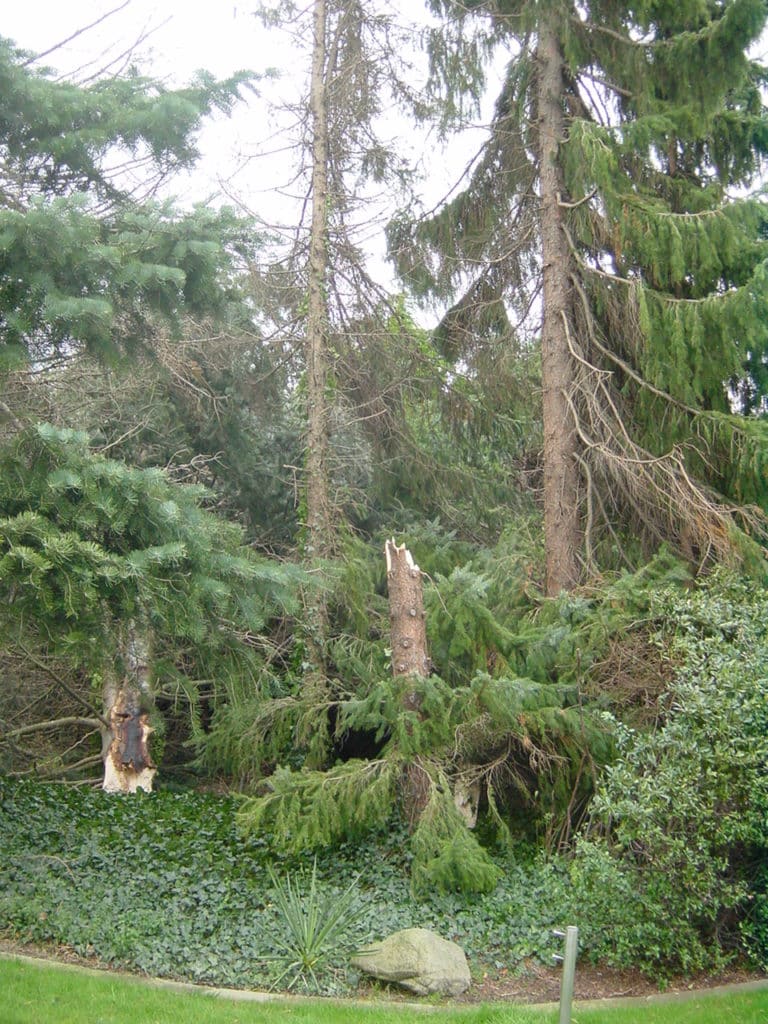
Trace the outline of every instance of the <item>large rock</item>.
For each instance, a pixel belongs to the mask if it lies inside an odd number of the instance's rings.
[[[378,979],[396,983],[419,995],[437,993],[445,995],[458,995],[467,989],[471,982],[469,967],[463,950],[456,943],[444,939],[427,929],[411,928],[394,933],[381,942],[365,948],[352,959],[352,966]]]

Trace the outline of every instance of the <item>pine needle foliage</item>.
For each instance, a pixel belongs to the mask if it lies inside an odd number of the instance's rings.
[[[0,585],[3,597],[0,618],[1,645],[62,659],[95,690],[105,673],[120,673],[127,623],[140,622],[152,647],[157,688],[171,694],[180,686],[194,709],[198,705],[197,680],[218,680],[213,688],[206,682],[206,691],[216,704],[218,690],[226,692],[225,680],[235,674],[253,684],[264,672],[267,630],[272,619],[295,610],[299,571],[255,557],[243,544],[241,529],[205,509],[205,490],[173,483],[161,470],[140,470],[91,452],[86,435],[42,424],[21,433],[0,454]]]
[[[37,67],[32,56],[0,38],[0,174],[4,183],[0,204],[0,366],[13,366],[32,357],[65,356],[84,348],[104,358],[144,346],[153,333],[153,316],[161,316],[178,331],[182,313],[221,314],[236,297],[231,272],[238,259],[252,248],[242,220],[230,210],[215,211],[202,206],[188,213],[151,199],[154,191],[171,172],[192,166],[198,155],[194,137],[205,117],[215,111],[229,112],[244,90],[252,88],[255,75],[243,71],[222,82],[202,72],[189,87],[174,90],[138,74],[96,77],[86,85],[56,78],[51,69]],[[141,167],[146,193],[125,184],[127,171]]]
[[[399,766],[395,760],[380,759],[375,761],[352,760],[323,771],[293,772],[286,768],[279,768],[265,781],[266,795],[247,799],[238,813],[238,821],[247,831],[268,830],[277,848],[294,852],[337,844],[343,839],[354,838],[385,824],[392,815]]]
[[[444,206],[422,219],[404,211],[390,226],[390,247],[404,280],[417,296],[452,302],[437,333],[454,361],[472,360],[476,347],[519,349],[539,334],[537,297],[542,284],[540,213],[541,148],[552,125],[541,125],[539,82],[544,67],[543,38],[560,84],[552,103],[563,130],[556,129],[557,227],[565,255],[558,265],[557,365],[568,368],[562,431],[572,431],[578,479],[567,501],[579,507],[580,571],[643,560],[665,540],[694,564],[737,556],[762,574],[767,494],[764,470],[766,327],[766,216],[760,180],[768,141],[763,95],[766,69],[752,53],[767,21],[762,0],[731,0],[725,3],[527,3],[505,0],[492,4],[433,0],[443,42],[432,46],[433,87],[445,97],[446,111],[458,111],[481,96],[485,55],[506,53],[508,63],[486,142],[461,187]],[[473,63],[471,73],[457,70],[462,58]]]
[[[467,827],[454,801],[450,781],[438,768],[430,780],[429,796],[425,807],[420,816],[411,840],[413,855],[411,883],[412,889],[417,895],[425,895],[433,889],[444,893],[458,891],[479,893],[492,891],[502,872]]]
[[[242,752],[251,765],[248,795],[238,818],[243,829],[269,835],[276,848],[294,851],[332,846],[385,826],[393,817],[409,814],[403,804],[404,780],[418,776],[425,800],[410,840],[414,893],[429,889],[488,891],[495,877],[482,842],[468,826],[455,801],[470,792],[479,794],[484,837],[510,850],[523,834],[553,849],[567,849],[587,809],[598,776],[615,754],[615,724],[611,691],[587,698],[588,684],[618,634],[646,636],[656,628],[651,597],[656,588],[689,586],[690,576],[684,564],[665,550],[637,574],[625,573],[597,588],[543,601],[531,587],[525,554],[510,538],[466,563],[466,546],[447,537],[446,544],[419,557],[442,568],[425,587],[435,670],[428,678],[392,678],[381,663],[383,641],[357,640],[363,674],[357,677],[354,694],[340,680],[332,714],[336,760],[310,771],[290,744],[279,753],[273,741],[296,735],[302,718],[312,721],[327,714],[326,704],[311,707],[294,696],[260,702]],[[349,737],[367,743],[370,754],[343,759]],[[267,775],[259,782],[259,763]]]

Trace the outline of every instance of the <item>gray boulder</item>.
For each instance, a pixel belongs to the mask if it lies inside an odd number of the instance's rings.
[[[456,943],[444,939],[427,929],[413,928],[396,932],[385,939],[362,950],[352,959],[352,966],[367,974],[384,981],[393,982],[419,995],[428,995],[434,993],[453,996],[464,992],[469,986],[471,981],[469,968],[464,951]]]

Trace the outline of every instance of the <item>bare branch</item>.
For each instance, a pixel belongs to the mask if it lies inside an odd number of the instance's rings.
[[[102,724],[100,720],[95,718],[75,716],[67,716],[60,718],[39,722],[11,730],[0,735],[0,742],[9,740],[37,732],[50,730],[72,725],[81,725],[86,726],[93,730],[100,729]]]
[[[124,2],[108,11],[92,22],[85,26],[79,28],[67,38],[59,41],[41,53],[35,55],[28,59],[22,66],[26,67],[42,59],[71,42],[91,29],[97,26],[115,14],[129,6],[131,0],[124,0]]]

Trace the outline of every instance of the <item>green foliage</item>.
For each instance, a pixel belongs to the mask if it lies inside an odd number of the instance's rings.
[[[294,851],[331,846],[382,826],[402,806],[404,789],[396,784],[400,774],[421,767],[429,793],[428,812],[412,839],[414,890],[467,885],[471,891],[485,891],[492,883],[482,843],[467,827],[453,804],[454,791],[467,785],[481,788],[491,836],[509,841],[512,830],[541,838],[550,849],[566,847],[587,806],[598,771],[614,757],[615,718],[603,713],[609,697],[585,698],[584,685],[620,631],[656,628],[650,607],[654,588],[689,582],[684,566],[665,550],[638,574],[625,573],[597,591],[531,603],[528,559],[506,537],[495,552],[481,551],[472,562],[460,564],[468,547],[449,536],[446,545],[433,552],[422,542],[419,558],[428,566],[441,565],[450,575],[436,574],[426,593],[435,672],[425,679],[382,676],[381,641],[358,641],[356,692],[340,694],[333,704],[334,737],[340,751],[350,736],[367,742],[369,760],[354,759],[327,765],[325,771],[305,770],[295,752],[300,720],[311,722],[327,712],[325,702],[315,707],[298,697],[264,699],[226,718],[241,762],[258,795],[248,800],[240,820],[244,827],[270,833],[276,846]],[[223,736],[223,716],[216,719],[209,747],[212,753]],[[268,758],[281,767],[269,775]],[[269,776],[258,786],[259,769]]]
[[[84,87],[54,79],[52,71],[38,69],[6,40],[0,40],[0,160],[7,186],[0,209],[0,322],[2,326],[2,357],[7,361],[24,350],[35,356],[72,353],[82,347],[110,357],[126,346],[144,345],[153,332],[153,317],[160,314],[177,326],[182,313],[220,314],[235,297],[231,272],[237,257],[252,250],[243,222],[230,210],[215,211],[203,206],[187,214],[151,201],[138,202],[122,188],[108,165],[143,161],[156,183],[173,170],[190,166],[198,155],[193,138],[204,117],[215,109],[229,111],[243,88],[248,88],[254,76],[242,72],[222,83],[203,73],[190,87],[173,91],[137,74],[99,79]]]
[[[280,969],[272,984],[277,988],[283,980],[292,974],[286,988],[292,989],[300,980],[307,989],[320,990],[319,974],[326,970],[332,962],[349,956],[356,949],[349,939],[349,932],[356,919],[360,919],[367,908],[360,903],[356,879],[340,893],[332,892],[320,893],[318,885],[317,864],[315,859],[308,881],[305,875],[293,878],[288,874],[281,880],[270,864],[269,875],[273,887],[274,901],[280,912],[285,934],[277,940],[281,950],[276,958]]]
[[[573,876],[593,932],[587,938],[599,955],[616,964],[640,963],[650,971],[660,962],[692,971],[719,963],[725,942],[740,943],[736,922],[746,917],[746,942],[758,963],[765,960],[762,880],[757,868],[768,854],[768,775],[768,707],[765,666],[768,658],[768,601],[766,593],[740,581],[716,576],[700,590],[686,595],[666,591],[653,601],[665,629],[659,636],[678,665],[677,676],[663,704],[660,726],[647,734],[621,728],[619,756],[606,773],[595,798],[586,835],[580,843]]]
[[[103,972],[70,972],[42,962],[30,963],[9,958],[0,961],[0,983],[14,1014],[9,1024],[37,1024],[40,1004],[47,1006],[47,1024],[67,1024],[74,1020],[105,1020],[112,1024],[133,1024],[137,1020],[166,1024],[181,1019],[187,1024],[302,1024],[310,1018],[314,1024],[406,1024],[416,1017],[412,1004],[362,1005],[360,1001],[322,1000],[273,1000],[267,1003],[245,1002],[236,998],[211,998],[208,993],[168,991],[136,978],[122,978]],[[692,992],[688,1001],[645,1000],[642,1010],[644,1024],[762,1024],[768,1012],[768,994],[764,991],[707,993],[699,998]],[[434,1024],[549,1024],[557,1011],[547,1014],[540,1008],[501,1004],[473,1006],[437,1006],[427,1002],[423,1007]],[[579,1009],[580,1024],[637,1024],[637,1006]]]
[[[238,822],[248,832],[269,832],[275,847],[293,852],[338,844],[341,840],[358,837],[363,833],[384,825],[391,816],[399,764],[392,760],[364,761],[351,760],[323,772],[308,770],[293,772],[286,768],[278,768],[265,782],[266,796],[247,798],[238,813]]]
[[[768,351],[765,207],[759,178],[768,148],[768,125],[763,98],[766,68],[754,49],[766,26],[766,9],[761,0],[736,0],[721,4],[524,4],[509,0],[493,5],[433,0],[432,83],[450,112],[477,98],[493,55],[504,49],[508,58],[487,139],[458,191],[427,217],[409,208],[393,219],[389,232],[390,250],[403,280],[420,300],[438,299],[450,307],[435,335],[448,360],[470,366],[490,388],[495,378],[492,354],[502,348],[520,359],[539,329],[537,300],[542,283],[538,213],[540,142],[536,67],[537,47],[550,31],[564,79],[557,104],[564,117],[556,170],[568,265],[561,267],[571,351],[562,338],[557,344],[573,388],[568,401],[578,426],[585,555],[595,568],[639,563],[665,539],[692,563],[737,557],[762,576],[766,568],[739,530],[765,543],[764,520],[749,507],[768,508],[764,460],[765,365]]]
[[[275,958],[284,953],[285,921],[276,902],[268,868],[297,880],[314,862],[273,851],[267,838],[235,828],[239,799],[165,790],[118,801],[103,792],[1,779],[0,814],[4,854],[0,867],[0,930],[24,941],[61,943],[79,954],[146,973],[222,985],[264,988],[272,982]],[[329,907],[356,881],[348,921],[350,942],[358,948],[403,927],[424,926],[459,942],[478,969],[496,970],[535,957],[546,963],[554,950],[551,928],[565,922],[568,877],[563,865],[506,861],[493,856],[501,878],[493,892],[474,896],[429,889],[414,903],[409,876],[410,855],[403,828],[396,821],[366,839],[317,852],[315,902]],[[327,973],[318,979],[326,991],[339,989],[340,981]]]
[[[430,780],[429,797],[416,825],[411,842],[414,858],[412,868],[412,886],[415,893],[420,895],[433,890],[443,893],[458,891],[469,893],[487,893],[494,889],[501,875],[501,871],[475,837],[468,829],[454,802],[449,780],[438,770]]]
[[[0,642],[5,649],[61,658],[85,685],[84,697],[109,673],[120,673],[129,621],[139,621],[151,648],[157,690],[170,696],[182,688],[193,708],[197,707],[196,679],[218,678],[221,689],[235,672],[254,689],[265,662],[255,641],[274,617],[295,609],[299,571],[257,557],[243,544],[241,529],[204,508],[204,490],[175,484],[160,470],[139,470],[92,453],[84,435],[43,424],[18,435],[0,454],[0,588],[3,597],[0,618]]]

